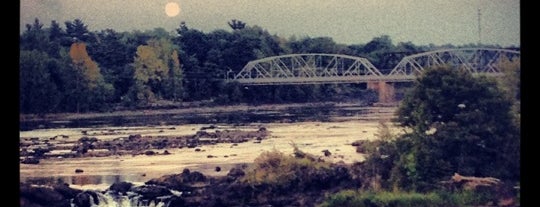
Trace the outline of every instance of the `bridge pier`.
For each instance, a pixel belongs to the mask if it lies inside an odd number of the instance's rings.
[[[390,82],[380,81],[371,81],[367,82],[367,89],[371,89],[377,91],[379,100],[379,103],[384,104],[396,103],[395,96],[395,92],[394,83]]]

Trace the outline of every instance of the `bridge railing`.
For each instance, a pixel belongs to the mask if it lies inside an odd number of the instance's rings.
[[[521,54],[517,51],[504,49],[486,48],[466,48],[464,49],[449,49],[439,50],[421,53],[405,57],[400,61],[388,75],[417,75],[423,72],[427,68],[436,66],[447,65],[457,68],[461,68],[473,73],[500,73],[499,64],[502,59],[512,60]]]
[[[499,68],[499,64],[504,58],[511,60],[519,57],[520,52],[512,50],[488,48],[463,48],[461,49],[449,49],[439,50],[421,53],[405,57],[387,74],[383,74],[367,58],[336,54],[293,54],[269,57],[248,62],[244,68],[237,74],[235,75],[233,80],[243,84],[260,85],[287,84],[307,84],[330,83],[356,83],[374,81],[403,82],[408,81],[412,81],[427,68],[442,65],[448,65],[453,67],[466,69],[472,73],[479,74],[497,75],[502,72]]]

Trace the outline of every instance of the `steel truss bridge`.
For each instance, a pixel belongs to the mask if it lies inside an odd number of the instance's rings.
[[[446,65],[451,67],[464,69],[476,75],[480,74],[497,76],[503,74],[499,68],[500,62],[504,60],[514,60],[520,57],[520,52],[506,49],[480,48],[466,48],[464,49],[447,49],[425,52],[404,57],[388,74],[383,74],[367,58],[338,54],[293,54],[269,57],[248,62],[242,70],[232,78],[227,77],[227,81],[235,81],[245,85],[271,85],[304,84],[349,83],[359,83],[376,81],[391,82],[407,82],[412,81],[427,68]]]

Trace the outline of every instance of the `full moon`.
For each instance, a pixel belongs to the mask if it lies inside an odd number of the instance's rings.
[[[180,8],[178,4],[174,2],[168,2],[165,7],[165,11],[167,15],[167,16],[172,17],[177,16],[180,12]]]

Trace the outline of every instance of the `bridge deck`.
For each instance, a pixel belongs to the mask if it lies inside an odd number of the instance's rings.
[[[346,83],[364,83],[374,81],[399,82],[409,82],[413,81],[417,77],[410,75],[394,75],[392,76],[341,76],[319,77],[300,77],[278,78],[257,78],[235,79],[230,79],[227,81],[231,82],[235,81],[242,84],[247,85],[277,85],[281,84],[288,85],[316,84]]]

